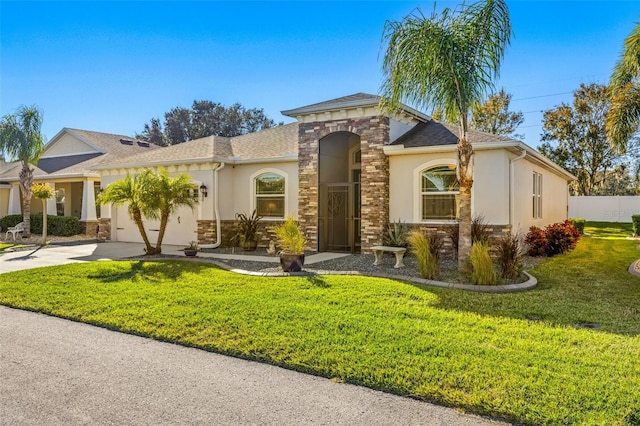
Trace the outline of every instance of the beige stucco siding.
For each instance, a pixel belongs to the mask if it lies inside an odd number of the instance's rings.
[[[97,152],[96,149],[88,145],[74,137],[68,134],[64,134],[51,146],[46,149],[42,158],[66,155],[71,155],[84,154],[93,152]]]
[[[456,164],[456,153],[452,151],[436,153],[390,156],[390,221],[400,220],[412,223],[421,222],[420,201],[420,174],[422,170],[433,167]],[[508,186],[509,170],[507,153],[503,150],[477,151],[475,159],[475,168],[473,194],[473,215],[483,214],[490,224],[507,224],[509,211]]]
[[[564,221],[568,216],[568,184],[566,179],[557,175],[546,168],[532,162],[527,158],[514,163],[515,188],[514,201],[514,230],[526,233],[531,225],[543,227],[549,224]],[[533,213],[533,172],[542,173],[542,217],[534,220]]]
[[[243,164],[234,166],[228,166],[221,171],[220,190],[220,210],[222,220],[234,220],[236,213],[250,214],[255,207],[255,200],[253,179],[263,173],[273,172],[284,175],[286,184],[285,197],[285,215],[291,214],[296,216],[298,208],[298,164],[296,160],[292,162],[262,163],[256,164]]]
[[[10,188],[0,187],[0,218],[6,216],[8,212]]]

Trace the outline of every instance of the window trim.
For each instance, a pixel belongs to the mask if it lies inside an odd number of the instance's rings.
[[[263,217],[262,220],[269,221],[280,221],[286,218],[289,213],[288,204],[288,192],[289,178],[288,173],[280,169],[274,168],[263,168],[251,174],[250,179],[250,213],[257,209],[256,179],[261,175],[271,173],[279,175],[283,177],[285,181],[284,184],[284,194],[282,195],[284,200],[284,215],[281,217]]]
[[[435,224],[442,223],[458,223],[459,218],[453,219],[423,219],[422,210],[423,203],[422,180],[422,173],[427,170],[439,167],[455,167],[457,162],[453,159],[445,159],[447,158],[433,160],[423,163],[414,169],[413,176],[414,180],[413,184],[414,192],[413,200],[414,199],[413,213],[414,223],[431,223]],[[459,194],[459,191],[455,192],[448,191],[446,192],[437,192],[440,194]]]

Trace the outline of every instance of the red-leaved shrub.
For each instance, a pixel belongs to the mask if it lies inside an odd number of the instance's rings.
[[[567,252],[575,247],[580,237],[580,233],[573,223],[569,219],[562,222],[549,225],[543,230],[534,226],[531,227],[525,239],[528,249],[528,254],[532,256],[543,256],[541,255],[551,256]]]
[[[525,243],[527,247],[527,253],[531,256],[544,256],[546,253],[547,241],[545,231],[535,226],[531,226],[525,238]]]

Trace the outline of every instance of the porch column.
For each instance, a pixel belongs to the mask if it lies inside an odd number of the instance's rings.
[[[9,196],[8,215],[21,214],[21,208],[20,191],[19,184],[12,184],[10,190]]]
[[[47,211],[47,215],[54,216],[58,215],[57,214],[56,195],[55,188],[55,183],[50,183],[50,186],[53,188],[54,192],[54,196],[46,201]]]
[[[85,180],[83,183],[83,188],[82,209],[80,221],[97,221],[95,198],[94,184],[93,181]]]

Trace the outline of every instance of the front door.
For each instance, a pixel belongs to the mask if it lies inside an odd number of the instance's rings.
[[[321,244],[319,248],[322,251],[358,252],[360,245],[360,193],[359,182],[351,183],[335,183],[323,185],[319,194],[324,198],[320,204],[323,208],[320,220]]]

